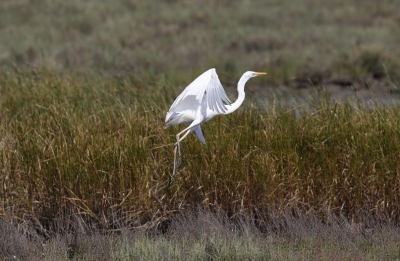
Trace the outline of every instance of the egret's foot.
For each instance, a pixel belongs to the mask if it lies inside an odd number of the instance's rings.
[[[174,175],[173,175],[171,176],[170,177],[168,183],[166,187],[167,190],[171,185],[174,180]]]

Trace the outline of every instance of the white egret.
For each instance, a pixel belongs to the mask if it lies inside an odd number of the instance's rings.
[[[200,125],[202,122],[206,122],[217,115],[231,113],[238,109],[243,102],[245,97],[244,87],[246,83],[250,78],[261,75],[267,74],[263,72],[256,72],[248,71],[243,74],[238,83],[237,89],[238,91],[238,99],[232,103],[227,96],[222,86],[215,69],[212,68],[202,74],[183,90],[183,91],[176,99],[167,113],[165,120],[166,124],[165,128],[180,124],[190,125],[176,135],[176,142],[174,145],[174,166],[173,173],[170,178],[167,187],[168,188],[171,184],[182,161],[180,146],[180,142],[189,134],[194,131],[201,142],[205,145],[205,140]],[[178,150],[179,156],[178,162],[176,160],[176,150]]]

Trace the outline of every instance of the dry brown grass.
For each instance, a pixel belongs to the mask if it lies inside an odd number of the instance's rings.
[[[84,221],[106,229],[132,228],[164,226],[171,216],[188,206],[199,204],[213,208],[220,206],[232,217],[242,212],[252,216],[263,216],[269,208],[279,212],[289,208],[300,213],[312,210],[318,215],[325,209],[363,223],[367,216],[377,220],[398,222],[399,214],[397,192],[399,188],[399,108],[395,106],[370,105],[348,102],[334,102],[325,97],[316,98],[293,107],[279,104],[245,108],[229,116],[217,118],[203,126],[207,141],[206,147],[190,136],[182,145],[184,162],[172,187],[165,191],[165,186],[172,169],[172,145],[177,129],[163,130],[164,113],[173,97],[163,84],[153,86],[158,91],[148,94],[143,86],[134,81],[108,80],[100,78],[78,82],[72,78],[59,76],[43,71],[35,74],[13,73],[2,77],[1,142],[1,215],[30,220],[45,234],[50,232],[56,219],[68,217],[72,213],[78,213]]]

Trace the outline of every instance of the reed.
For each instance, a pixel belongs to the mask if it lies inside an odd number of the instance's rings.
[[[174,96],[173,87],[164,82],[154,83],[148,86],[129,77],[125,80],[95,77],[80,80],[43,70],[32,73],[15,72],[3,75],[0,81],[1,95],[0,155],[2,164],[0,196],[1,200],[0,215],[33,220],[49,231],[55,221],[73,213],[104,228],[161,226],[175,213],[189,206],[202,205],[210,208],[221,207],[231,216],[241,213],[253,215],[266,213],[272,209],[278,213],[288,208],[298,211],[313,211],[318,214],[328,209],[360,221],[366,214],[384,220],[399,221],[399,153],[400,143],[399,120],[400,108],[394,105],[366,104],[348,101],[333,101],[324,96],[291,106],[275,104],[260,106],[249,105],[228,116],[218,117],[203,125],[207,145],[202,145],[193,134],[182,143],[183,163],[171,188],[165,191],[165,185],[172,170],[174,137],[179,127],[163,130],[165,114]]]

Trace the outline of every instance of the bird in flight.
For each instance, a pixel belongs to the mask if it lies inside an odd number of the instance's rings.
[[[167,188],[171,185],[175,177],[177,170],[181,164],[182,159],[180,143],[189,133],[194,132],[202,143],[205,144],[205,140],[200,125],[202,122],[206,122],[217,115],[231,113],[238,109],[243,102],[245,97],[244,87],[247,81],[251,78],[265,74],[267,73],[249,71],[245,72],[240,79],[237,86],[238,94],[238,98],[235,102],[231,102],[222,86],[215,69],[212,68],[202,74],[186,87],[180,95],[176,99],[167,113],[165,120],[166,124],[165,128],[176,125],[183,124],[189,125],[176,135],[176,142],[174,145],[174,163],[173,174],[170,176]],[[178,150],[179,157],[176,161],[176,152]]]

